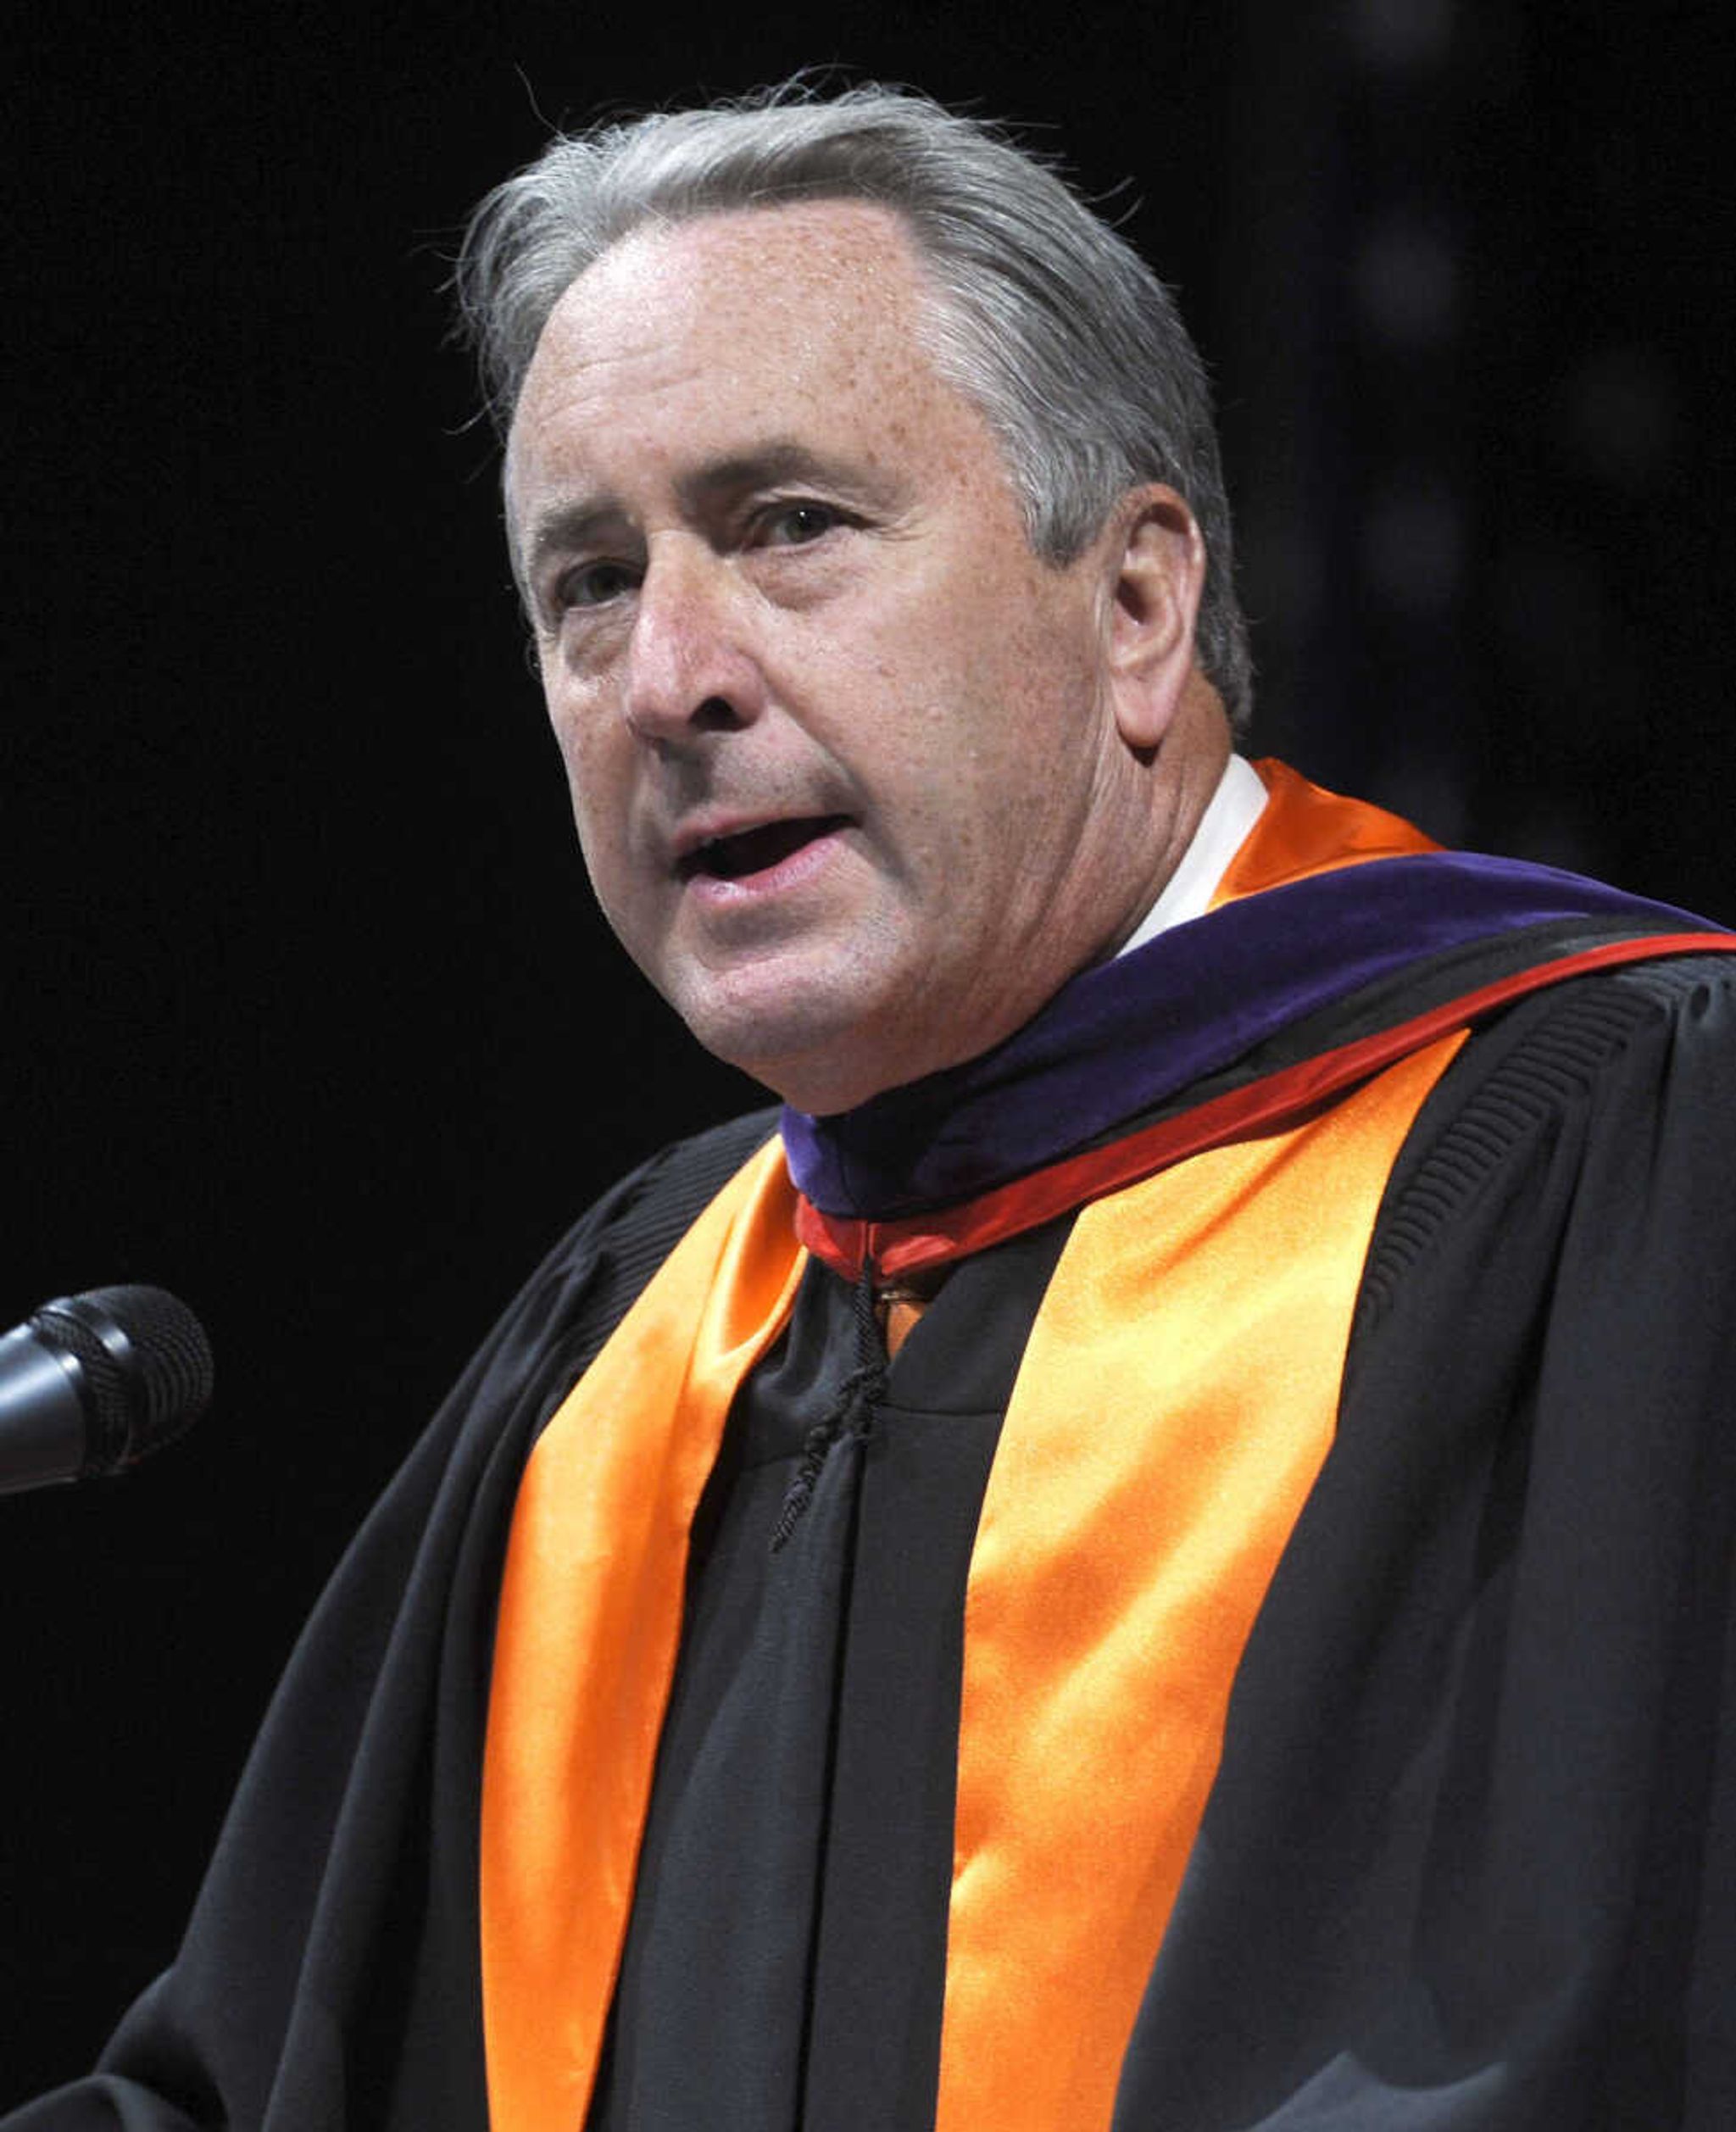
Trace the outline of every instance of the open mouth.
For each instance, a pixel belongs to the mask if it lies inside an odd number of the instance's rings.
[[[845,825],[849,817],[837,815],[771,821],[738,833],[706,841],[680,860],[677,871],[683,880],[704,877],[733,881],[773,868],[810,843]]]

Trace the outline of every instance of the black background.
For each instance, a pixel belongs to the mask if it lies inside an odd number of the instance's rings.
[[[161,1282],[199,1309],[220,1357],[217,1406],[197,1434],[120,1483],[2,1500],[0,2105],[86,2065],[125,2001],[167,1958],[269,1688],[336,1554],[465,1355],[544,1247],[598,1187],[665,1138],[757,1099],[750,1086],[704,1059],[623,964],[590,909],[499,544],[494,459],[463,356],[445,345],[444,265],[467,208],[562,122],[836,63],[1024,122],[1115,208],[1181,298],[1217,376],[1264,694],[1259,744],[1412,812],[1444,838],[1555,860],[1736,920],[1727,679],[1728,68],[1711,7],[1589,10],[1433,0],[930,12],[844,5],[679,18],[620,7],[140,11],[66,6],[23,42],[9,303],[13,652],[3,765],[6,1059],[0,1324],[55,1294],[117,1280]]]

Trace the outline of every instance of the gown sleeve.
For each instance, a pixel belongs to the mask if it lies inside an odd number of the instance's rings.
[[[1369,1257],[1333,1449],[1277,1573],[1238,1679],[1217,1783],[1127,2058],[1115,2132],[1551,2132],[1644,2126],[1717,2132],[1736,2123],[1736,981],[1726,956],[1662,961],[1538,996],[1473,1039],[1427,1105],[1390,1184]]]

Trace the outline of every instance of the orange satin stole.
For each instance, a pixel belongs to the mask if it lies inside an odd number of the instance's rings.
[[[1230,1691],[1245,1642],[1282,1551],[1331,1445],[1349,1324],[1375,1216],[1392,1163],[1422,1102],[1464,1040],[1459,1031],[1399,1063],[1298,1127],[1209,1150],[1081,1211],[1036,1320],[992,1467],[967,1582],[962,1715],[937,2132],[1093,2132],[1110,2124],[1121,2061],[1216,1769]]]
[[[493,2132],[581,2132],[628,1917],[658,1741],[679,1644],[689,1530],[736,1389],[787,1317],[804,1257],[793,1245],[793,1193],[776,1141],[750,1161],[688,1231],[545,1428],[528,1461],[515,1503],[500,1597],[485,1747],[481,1833],[481,1971],[490,2118]]]
[[[968,1581],[955,1848],[938,2115],[938,2132],[1077,2132],[1109,2124],[1119,2064],[1214,1773],[1234,1667],[1278,1556],[1329,1445],[1350,1312],[1381,1188],[1416,1109],[1462,1038],[1454,1036],[1400,1063],[1300,1127],[1201,1155],[1082,1212],[1038,1316],[996,1453]],[[687,1531],[735,1391],[786,1317],[803,1260],[790,1241],[793,1196],[776,1145],[755,1158],[678,1247],[539,1439],[520,1491],[504,1580],[485,1759],[482,1844],[482,1975],[492,2121],[498,2132],[569,2132],[582,2123],[612,1991],[680,1628]]]
[[[1267,804],[1219,882],[1210,907],[1347,866],[1437,850],[1441,847],[1410,823],[1388,811],[1317,787],[1281,760],[1266,757],[1254,765],[1268,792]]]
[[[1416,1111],[1461,1040],[1457,1033],[1399,1062],[1298,1127],[1210,1149],[1082,1211],[1036,1319],[995,1456],[967,1583],[958,1795],[937,2132],[1087,2132],[1109,2124],[1121,2060],[1215,1773],[1233,1673],[1277,1561],[1329,1445],[1350,1316],[1382,1188]],[[508,1544],[487,1731],[481,1831],[482,1976],[491,2117],[496,2132],[576,2132],[587,2106],[632,1901],[634,1871],[679,1639],[689,1526],[737,1389],[786,1320],[804,1259],[793,1236],[794,1196],[776,1144],[752,1160],[679,1244],[543,1432],[526,1468]],[[1417,833],[1262,764],[1274,799],[1232,869],[1231,893],[1345,860],[1427,847]]]

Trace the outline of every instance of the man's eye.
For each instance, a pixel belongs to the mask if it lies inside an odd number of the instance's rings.
[[[554,584],[554,604],[557,611],[602,605],[635,588],[639,574],[626,565],[611,561],[598,561],[571,568],[561,573]]]
[[[760,535],[765,546],[795,546],[814,542],[843,522],[841,514],[827,505],[806,502],[776,505],[765,513],[760,521]]]

